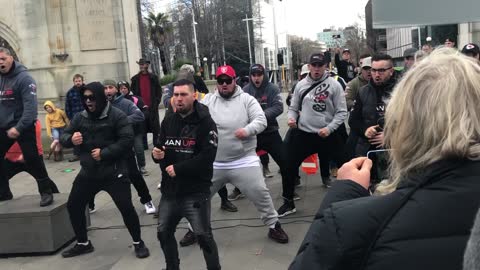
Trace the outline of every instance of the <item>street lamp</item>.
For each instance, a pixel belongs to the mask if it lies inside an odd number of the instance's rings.
[[[209,80],[210,78],[209,72],[208,69],[208,58],[206,57],[203,58],[204,66],[204,76],[205,80]]]
[[[196,61],[197,67],[200,67],[200,60],[198,50],[197,36],[196,31],[196,26],[194,26],[198,23],[195,20],[195,16],[194,11],[192,6],[192,24],[194,37],[195,51]]]

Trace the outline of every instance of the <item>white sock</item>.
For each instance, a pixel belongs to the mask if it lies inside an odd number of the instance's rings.
[[[269,226],[271,230],[272,229],[275,229],[276,224],[276,223]]]
[[[140,240],[139,242],[133,242],[134,245],[136,245],[140,244]]]
[[[79,245],[87,246],[89,243],[89,241],[88,241],[84,243],[77,242],[78,246]]]

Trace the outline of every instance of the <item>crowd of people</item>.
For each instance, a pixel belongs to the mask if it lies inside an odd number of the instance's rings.
[[[303,160],[316,153],[320,161],[320,178],[327,193],[289,269],[461,269],[465,250],[465,269],[478,269],[479,224],[475,223],[472,238],[468,241],[480,203],[480,162],[480,114],[476,106],[480,101],[480,48],[474,43],[466,44],[460,52],[451,48],[455,44],[447,38],[444,48],[433,49],[428,43],[419,50],[411,48],[404,51],[404,70],[397,71],[391,56],[381,53],[361,55],[357,66],[348,49],[337,49],[334,60],[337,71],[331,70],[329,61],[322,52],[312,54],[301,70],[298,81],[289,93],[287,119],[288,131],[282,139],[277,118],[285,111],[279,88],[269,80],[268,70],[260,64],[251,65],[247,79],[238,77],[233,67],[225,64],[216,70],[216,89],[211,94],[189,64],[182,66],[174,82],[164,87],[163,94],[157,77],[149,71],[149,60],[139,59],[140,71],[130,82],[107,80],[85,84],[82,75],[73,76],[74,86],[67,92],[65,112],[50,101],[45,102],[47,135],[52,141],[48,158],[53,154],[55,162],[63,159],[62,148],[74,148],[72,162],[79,159],[81,168],[73,183],[67,206],[77,243],[62,253],[62,257],[72,257],[95,251],[87,235],[85,209],[95,212],[94,195],[103,190],[109,194],[120,212],[133,242],[135,256],[145,258],[151,254],[142,239],[139,219],[132,201],[130,183],[134,186],[147,213],[158,216],[157,237],[164,254],[167,269],[180,269],[180,259],[174,234],[181,219],[186,217],[190,228],[180,243],[181,247],[199,243],[208,269],[221,269],[218,249],[210,223],[211,199],[217,192],[221,199],[221,209],[232,212],[239,211],[230,200],[246,197],[253,203],[268,231],[268,238],[281,244],[289,243],[289,237],[281,224],[280,218],[297,213],[295,201],[302,199],[294,192],[300,181],[299,168]],[[28,171],[37,181],[41,196],[40,207],[51,204],[58,189],[46,172],[38,131],[35,82],[24,66],[14,60],[7,49],[0,47],[0,79],[4,87],[0,91],[0,143],[0,149],[7,160],[0,162],[0,201],[13,199],[7,180],[15,174],[7,174],[5,168]],[[146,133],[153,133],[152,161],[159,164],[161,198],[157,210],[144,179],[150,174],[145,168]],[[267,163],[262,160],[270,154],[281,173],[283,204],[276,209],[265,181]],[[372,159],[366,158],[368,151],[386,149],[389,156],[389,177],[378,183],[371,182]],[[4,155],[14,142],[21,151],[18,156]],[[167,110],[160,124],[158,107],[161,101]],[[330,171],[334,167],[339,168],[335,180]],[[228,196],[227,183],[235,187]]]

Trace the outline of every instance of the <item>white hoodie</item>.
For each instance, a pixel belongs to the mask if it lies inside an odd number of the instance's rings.
[[[211,115],[217,126],[218,134],[218,146],[215,162],[229,162],[237,160],[247,156],[257,156],[255,151],[257,144],[256,135],[262,132],[267,126],[267,121],[264,113],[260,105],[256,99],[250,95],[246,93],[237,85],[234,94],[228,99],[223,98],[218,92],[207,94],[201,102],[208,106]],[[247,131],[248,137],[241,140],[235,137],[235,131],[240,128],[244,128]]]

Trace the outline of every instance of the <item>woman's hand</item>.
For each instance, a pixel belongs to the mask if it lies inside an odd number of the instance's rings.
[[[356,158],[346,163],[338,170],[337,179],[340,180],[351,180],[361,185],[366,189],[368,189],[370,185],[370,171],[372,167],[372,161],[365,157],[359,157],[361,158]]]

